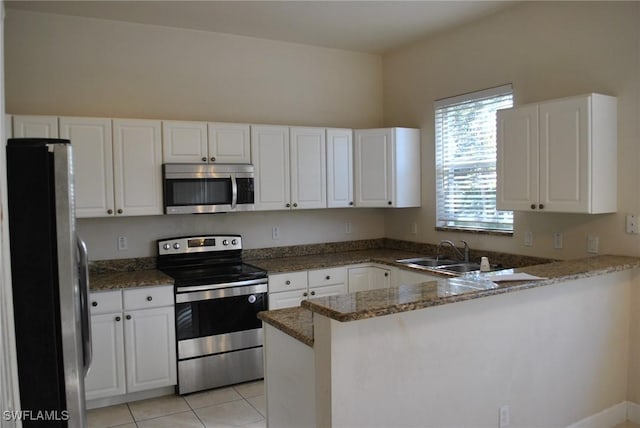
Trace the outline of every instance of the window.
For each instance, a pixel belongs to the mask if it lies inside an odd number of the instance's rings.
[[[504,231],[512,232],[513,228],[513,212],[496,210],[496,110],[513,107],[512,85],[507,85],[499,87],[436,101],[435,105],[437,220],[437,227],[477,230]]]

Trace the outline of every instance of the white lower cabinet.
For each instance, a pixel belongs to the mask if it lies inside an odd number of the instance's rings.
[[[347,294],[346,275],[346,269],[343,267],[322,269],[307,271],[300,271],[269,275],[269,310],[299,306],[302,300],[312,297],[322,297],[334,295]]]
[[[436,275],[432,275],[408,270],[404,269],[397,269],[394,275],[394,286],[407,285],[413,285],[420,284],[425,282],[441,280],[443,278]]]
[[[175,320],[173,301],[173,285],[90,293],[93,358],[90,370],[85,379],[86,398],[90,400],[157,388],[176,384]]]
[[[348,268],[348,292],[352,293],[360,291],[365,291],[383,288],[389,288],[391,285],[391,268],[372,264],[365,265],[357,265]]]

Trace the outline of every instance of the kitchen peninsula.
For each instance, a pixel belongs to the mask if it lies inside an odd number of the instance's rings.
[[[632,257],[601,256],[520,268],[514,270],[548,279],[502,283],[471,277],[447,279],[415,285],[307,300],[301,307],[264,312],[260,315],[265,323],[265,355],[268,420],[271,427],[496,427],[500,408],[510,416],[510,427],[539,426],[566,427],[589,418],[614,417],[613,425],[596,418],[596,426],[614,426],[617,419],[626,420],[626,412],[620,413],[626,396],[632,300],[640,259]]]

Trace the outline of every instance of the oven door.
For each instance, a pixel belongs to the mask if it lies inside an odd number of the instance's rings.
[[[178,358],[182,359],[263,346],[262,323],[257,317],[258,312],[268,309],[267,286],[266,280],[254,280],[254,284],[236,287],[207,289],[208,286],[187,287],[183,288],[191,291],[183,292],[179,286],[176,291],[176,334],[178,342]]]

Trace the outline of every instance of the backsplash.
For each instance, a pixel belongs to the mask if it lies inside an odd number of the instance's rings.
[[[351,241],[288,246],[282,247],[273,247],[243,250],[243,258],[254,260],[275,258],[305,256],[320,254],[329,254],[342,252],[384,248],[409,251],[425,255],[435,255],[437,251],[437,246],[433,244],[422,243],[384,238]],[[156,257],[142,257],[137,258],[91,261],[89,267],[91,273],[98,273],[117,272],[156,269]],[[476,251],[471,249],[469,258],[473,261],[479,260],[483,256],[487,256],[492,264],[498,264],[508,268],[528,266],[547,263],[555,260],[551,259],[486,251]],[[442,250],[442,255],[455,258],[453,251],[445,246]]]

